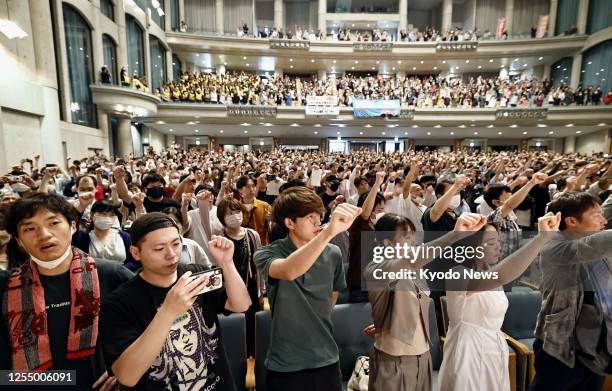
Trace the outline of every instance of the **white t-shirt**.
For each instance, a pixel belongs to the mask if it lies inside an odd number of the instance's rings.
[[[412,202],[411,197],[404,198],[403,195],[401,195],[390,200],[385,203],[385,213],[393,213],[409,218],[414,225],[417,232],[423,232],[423,227],[421,221],[423,214],[424,210],[420,208]]]

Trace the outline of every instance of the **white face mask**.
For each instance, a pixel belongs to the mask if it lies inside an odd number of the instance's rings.
[[[381,213],[377,213],[372,220],[372,223],[375,224],[376,224],[376,223],[381,217],[385,215],[385,212],[379,212]]]
[[[179,179],[171,179],[170,182],[173,186],[177,187],[179,184]]]
[[[72,251],[72,246],[70,245],[69,244],[65,252],[58,258],[54,260],[48,261],[43,261],[38,259],[31,255],[31,257],[32,261],[36,263],[38,266],[48,270],[54,269],[60,265],[64,260]]]
[[[117,219],[117,217],[100,216],[96,216],[93,222],[95,227],[101,230],[107,230],[113,227],[114,226]]]
[[[22,183],[15,183],[11,185],[11,186],[14,191],[19,193],[24,192],[30,190],[30,187]]]
[[[241,226],[243,220],[243,216],[242,212],[238,212],[240,213],[231,214],[226,216],[225,219],[225,223],[228,228],[237,228]]]
[[[457,194],[453,196],[450,202],[448,207],[451,209],[455,209],[460,206],[461,202],[461,198],[460,194]]]

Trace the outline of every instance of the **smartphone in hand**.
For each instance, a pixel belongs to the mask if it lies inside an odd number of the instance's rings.
[[[210,269],[194,273],[189,277],[189,283],[193,282],[194,280],[203,275],[208,277],[208,280],[204,287],[197,295],[199,295],[222,288],[223,284],[222,276],[222,272],[221,268],[216,267]]]

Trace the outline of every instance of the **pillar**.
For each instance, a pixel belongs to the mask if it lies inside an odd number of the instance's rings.
[[[327,29],[327,0],[318,0],[318,29],[326,35]]]
[[[548,32],[547,36],[549,37],[553,37],[555,36],[555,32],[557,15],[558,4],[558,0],[550,0],[549,18],[548,23]]]
[[[280,28],[284,28],[284,16],[283,18],[284,12],[284,7],[283,0],[274,0],[274,27]]]
[[[446,34],[452,27],[452,17],[453,5],[452,0],[443,0],[442,17],[442,23],[441,30],[443,34]]]
[[[173,67],[172,53],[170,50],[166,50],[166,56],[165,60],[166,64],[166,79],[164,82],[173,80],[173,74],[174,76]]]
[[[118,157],[128,157],[129,155],[134,153],[132,137],[131,132],[131,119],[127,117],[118,117],[117,136],[117,141],[116,143],[117,149],[114,154]]]
[[[216,32],[220,34],[224,34],[224,13],[223,0],[215,0],[215,20]]]
[[[219,75],[225,75],[226,71],[226,68],[224,64],[221,64],[217,66],[216,73]]]
[[[514,0],[506,0],[505,8],[506,24],[506,30],[510,36],[513,32],[513,27],[514,5]]]
[[[56,67],[54,51],[48,49],[53,47],[53,30],[50,3],[36,0],[29,0],[29,7],[32,32],[32,39],[36,63],[37,84],[41,87],[45,115],[40,119],[40,127],[43,162],[59,164],[63,164],[62,139],[60,125],[60,104],[58,96],[58,88],[56,74]],[[63,17],[62,19],[62,31],[63,29]]]
[[[576,27],[577,25],[577,34],[586,34],[586,29],[588,16],[589,6],[589,0],[580,0],[579,4]]]
[[[145,63],[143,67],[145,73],[147,84],[151,92],[152,84],[151,74],[152,70],[151,68],[150,45],[150,39],[149,35],[148,30],[144,30],[144,39],[143,43],[144,47],[144,59]],[[132,74],[134,70],[130,70],[130,74]],[[151,24],[150,23],[147,19],[147,24]],[[144,75],[139,75],[140,78]]]
[[[575,153],[576,137],[577,136],[569,136],[564,138],[564,151],[562,151],[566,154]]]
[[[172,146],[175,142],[175,135],[171,134],[167,134],[165,137],[165,143],[166,147],[168,147]]]
[[[172,31],[171,23],[172,25],[172,20],[174,16],[171,11],[171,0],[168,0],[164,1],[164,8],[163,10],[165,15],[164,16],[164,29],[167,33]]]
[[[406,32],[408,23],[408,0],[399,0],[399,18],[400,16],[399,27],[400,31],[402,31]]]
[[[97,123],[103,137],[107,138],[107,146],[104,152],[105,154],[110,155],[116,151],[112,151],[112,147],[110,143],[111,139],[110,134],[108,113],[102,110],[98,109],[97,114]]]
[[[582,62],[582,53],[578,52],[580,53],[575,54],[573,58],[572,68],[571,73],[570,80],[570,84],[571,88],[575,90],[578,86],[580,82]]]
[[[551,74],[551,64],[547,63],[548,64],[544,64],[543,67],[542,80],[550,80]]]
[[[179,0],[179,28],[180,26],[180,21],[185,21],[185,0]]]
[[[126,25],[126,21],[124,9],[122,2],[116,5],[115,20],[118,27],[118,37],[117,35],[118,40],[116,49],[117,63],[117,74],[119,78],[121,68],[127,66],[128,62],[127,48]],[[129,75],[133,70],[127,69]]]

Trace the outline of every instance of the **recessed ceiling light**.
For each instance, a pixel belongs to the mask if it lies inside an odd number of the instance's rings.
[[[340,135],[340,132],[337,132],[337,135]]]
[[[519,58],[515,58],[514,60],[515,62],[519,60]]]
[[[504,133],[500,131],[499,133],[498,131],[498,135],[502,135]]]
[[[197,133],[199,132],[199,129],[197,129],[193,130]]]
[[[361,135],[363,135],[363,132],[361,131],[358,133]]]
[[[403,62],[400,60],[398,60],[397,63],[400,64]]]
[[[373,126],[371,124],[367,124],[363,126],[367,128],[369,128]]]
[[[454,68],[457,70],[461,69],[457,66]]]
[[[465,61],[466,64],[470,62],[469,58],[468,60]]]
[[[424,61],[422,60],[419,62],[422,64],[424,64]]]
[[[251,65],[248,63],[246,63],[246,66],[249,67]]]
[[[396,68],[394,67],[392,67],[392,70],[396,70]]]
[[[224,131],[225,130],[220,130],[220,133],[223,133]]]
[[[196,57],[199,57],[199,54],[196,54]]]
[[[527,67],[529,65],[525,63],[525,64],[522,65],[525,67]]]
[[[577,133],[575,134],[579,134],[582,132],[579,130],[575,132]]]
[[[155,122],[158,124],[165,124],[165,122],[160,120],[160,121]]]
[[[493,128],[494,126],[495,125],[491,124],[486,127],[488,128]]]
[[[248,58],[245,56],[244,55],[243,60],[246,60]]]
[[[249,126],[252,124],[248,123],[244,122],[246,123],[242,123],[241,126]]]
[[[474,132],[474,135],[478,135],[478,132]]]
[[[437,124],[439,125],[435,125],[434,128],[441,128],[441,125]]]
[[[482,69],[482,66],[480,65],[476,68],[481,69]]]
[[[418,128],[419,126],[415,124],[411,126],[414,128]]]
[[[454,132],[450,132],[450,135],[454,135]]]
[[[333,60],[333,63],[336,64],[336,60]]]
[[[434,66],[433,69],[436,70],[438,69],[437,66]]]
[[[412,70],[416,70],[416,67],[413,67]]]
[[[292,62],[293,62],[293,58],[290,58],[289,61]]]
[[[382,134],[383,136],[386,135],[386,132],[383,131]]]
[[[489,62],[492,63],[495,61],[492,59],[490,59]]]
[[[525,131],[521,134],[525,135],[528,134],[528,133],[529,132]]]
[[[248,130],[244,130],[244,133],[247,134],[248,132]]]
[[[552,134],[550,135],[554,134],[554,131],[549,131],[548,134]]]
[[[293,69],[295,67],[292,65],[290,65],[290,68]]]
[[[567,124],[564,126],[569,127],[573,127],[574,125],[570,123],[571,124]]]
[[[357,64],[360,62],[357,60],[355,60],[354,63]]]
[[[539,57],[538,59],[539,61],[543,60],[543,57]]]
[[[315,61],[315,59],[311,59],[311,63],[314,63]]]
[[[350,68],[353,70],[356,68],[353,66]]]
[[[535,126],[543,128],[547,127],[547,125],[545,124],[538,124]]]
[[[374,70],[375,70],[375,67],[373,65],[371,69]]]
[[[300,125],[296,123],[293,123],[289,126],[293,127],[297,127]]]
[[[597,126],[604,127],[602,126],[606,126],[606,123],[599,123]]]
[[[271,134],[273,132],[270,130],[268,130],[268,134]]]
[[[321,124],[315,124],[314,127],[321,127]]]
[[[314,131],[314,134],[318,134],[318,131]]]
[[[458,126],[460,128],[464,128],[467,126],[463,124]]]
[[[431,132],[427,132],[427,135],[431,135]]]
[[[509,128],[515,128],[519,125],[514,124],[509,126],[511,127]]]
[[[445,64],[446,64],[446,60],[443,60],[442,63]]]
[[[170,127],[169,132],[173,132],[173,129],[171,128]]]
[[[376,64],[379,64],[380,62],[381,61],[376,61]]]

